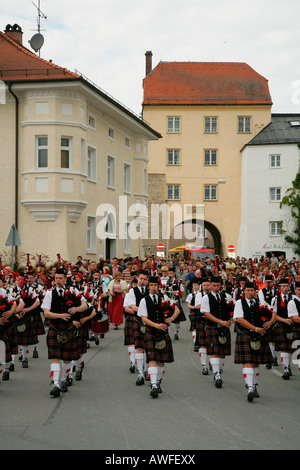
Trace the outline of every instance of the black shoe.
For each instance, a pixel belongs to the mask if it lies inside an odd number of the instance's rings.
[[[24,368],[28,368],[29,367],[28,363],[28,359],[27,358],[24,360],[22,360],[22,367]]]
[[[174,339],[177,340],[179,340],[179,337],[177,333],[174,334]]]
[[[135,373],[135,365],[133,364],[131,364],[129,369],[131,373]]]
[[[89,341],[95,341],[95,337],[93,334],[89,339]]]
[[[66,381],[63,381],[61,382],[60,391],[64,393],[68,392],[68,387]]]
[[[39,357],[38,352],[39,351],[35,349],[34,348],[32,357],[34,358],[38,358]]]
[[[136,381],[136,385],[137,385],[139,386],[144,384],[144,377],[141,375],[139,375],[137,380]]]
[[[272,367],[272,362],[270,362],[266,364],[266,368],[269,369],[273,368]]]
[[[249,385],[248,389],[247,400],[250,402],[252,402],[255,396],[255,389],[254,387],[250,387]]]
[[[208,368],[205,366],[203,366],[202,371],[203,376],[204,375],[208,375]]]
[[[199,346],[195,346],[194,344],[194,352],[198,352],[199,350]]]
[[[150,396],[152,396],[152,398],[157,398],[158,396],[158,388],[155,386],[151,386],[151,389]]]
[[[161,380],[159,380],[156,385],[158,392],[158,393],[162,393],[161,384]]]
[[[214,379],[216,388],[221,388],[222,386],[222,380],[220,374],[221,373],[216,372],[218,373],[215,373]]]
[[[104,333],[101,333],[100,336],[100,338],[104,338],[105,334],[104,336]]]
[[[60,390],[58,386],[54,386],[52,390],[50,391],[50,395],[54,397],[55,398],[59,397],[60,395]]]
[[[75,380],[78,381],[82,380],[82,369],[78,369],[75,376]]]
[[[290,376],[290,374],[288,368],[285,368],[282,377],[284,380],[289,380]]]
[[[9,370],[8,372],[7,370],[3,372],[2,376],[2,380],[4,381],[8,381],[9,379]]]
[[[14,370],[15,366],[14,368],[14,364],[15,363],[11,362],[9,369],[10,372],[14,371]]]
[[[66,383],[68,387],[71,386],[72,386],[73,380],[73,379],[72,375],[69,374],[68,376],[67,374]]]
[[[99,341],[100,343],[98,335],[96,336],[95,337],[95,344],[98,345],[99,345]]]
[[[255,394],[254,397],[257,398],[259,397],[259,394],[257,390],[257,384],[254,385],[254,390]]]

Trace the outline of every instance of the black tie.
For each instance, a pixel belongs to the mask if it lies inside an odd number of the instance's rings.
[[[153,295],[153,299],[154,305],[157,305],[157,300],[156,295]]]
[[[221,299],[220,297],[220,294],[217,294],[217,299],[219,303]]]
[[[59,290],[60,296],[61,298],[63,294],[63,290],[61,289]]]
[[[254,301],[252,300],[250,300],[250,306],[252,309],[254,305]]]
[[[286,306],[288,302],[287,301],[287,297],[288,296],[284,295],[284,300],[285,306]]]

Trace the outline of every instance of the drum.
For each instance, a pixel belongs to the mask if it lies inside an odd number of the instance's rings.
[[[94,333],[99,334],[103,334],[108,332],[109,330],[109,319],[108,315],[104,314],[99,315],[97,314],[91,321],[91,329]]]

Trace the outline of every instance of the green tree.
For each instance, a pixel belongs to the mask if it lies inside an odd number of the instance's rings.
[[[300,256],[300,167],[295,178],[292,182],[292,187],[287,190],[285,195],[282,199],[280,206],[282,208],[283,205],[290,207],[291,211],[291,217],[293,218],[294,224],[293,231],[290,233],[283,232],[285,233],[285,241],[290,244],[294,245],[294,253]],[[299,150],[300,148],[300,144],[298,144]]]

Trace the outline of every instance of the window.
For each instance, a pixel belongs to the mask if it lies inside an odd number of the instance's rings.
[[[48,166],[48,137],[46,136],[41,136],[36,138],[37,154],[37,162],[36,164],[38,169],[43,168],[47,168]]]
[[[124,142],[125,147],[128,149],[130,149],[130,139],[127,137],[125,137]]]
[[[240,116],[242,117],[238,117],[238,132],[241,133],[250,133],[251,131],[251,117],[250,117]]]
[[[124,224],[124,253],[130,253],[131,249],[130,236],[129,231],[130,227],[130,223],[126,222]]]
[[[71,138],[67,137],[62,137],[61,140],[61,168],[66,169],[70,169],[71,167]]]
[[[91,147],[88,147],[87,152],[87,175],[88,179],[95,181],[96,181],[97,177],[97,160],[96,149]]]
[[[96,250],[96,218],[92,216],[87,216],[87,251],[90,252],[95,252]]]
[[[281,165],[281,155],[270,155],[270,168],[279,168]]]
[[[114,139],[115,135],[114,129],[110,127],[109,126],[108,132],[108,136],[110,139]]]
[[[168,117],[167,120],[167,132],[170,133],[180,133],[180,122],[181,118],[179,117]]]
[[[111,187],[114,187],[115,185],[115,161],[114,157],[108,156],[107,157],[107,185]]]
[[[131,180],[130,176],[131,169],[130,164],[124,163],[124,191],[126,192],[130,192],[131,188]]]
[[[206,166],[210,166],[217,165],[217,150],[211,149],[209,149],[204,151],[204,165]]]
[[[217,185],[204,185],[204,200],[209,201],[213,201],[217,200]]]
[[[94,117],[90,115],[88,115],[88,124],[90,128],[95,129],[96,127],[96,121]]]
[[[180,200],[180,186],[176,184],[174,185],[167,185],[167,199],[170,200]]]
[[[270,236],[277,236],[281,235],[282,223],[283,222],[277,221],[272,221],[274,222],[269,222],[269,230]]]
[[[168,149],[167,152],[167,165],[180,165],[180,150],[178,149]]]
[[[85,145],[85,140],[83,139],[81,139],[81,172],[84,173],[86,172],[86,162]]]
[[[205,117],[205,121],[204,132],[207,133],[217,133],[218,131],[218,118],[216,117]]]
[[[276,202],[281,201],[281,188],[279,187],[275,188],[270,188],[270,202]]]

